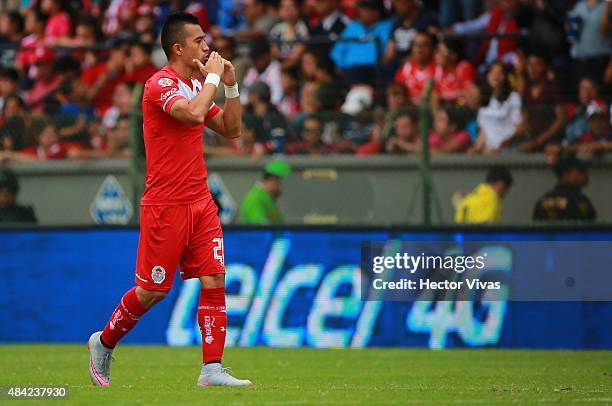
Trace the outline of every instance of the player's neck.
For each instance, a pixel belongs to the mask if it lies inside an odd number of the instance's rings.
[[[180,61],[173,60],[168,62],[168,66],[179,74],[185,81],[189,82],[191,78],[193,73],[193,69]]]

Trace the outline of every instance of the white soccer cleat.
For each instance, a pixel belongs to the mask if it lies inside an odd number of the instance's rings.
[[[110,386],[110,365],[112,358],[112,349],[109,349],[103,346],[100,340],[101,333],[103,332],[99,331],[92,334],[88,340],[89,358],[89,372],[92,383],[97,386],[107,387]]]
[[[253,383],[249,380],[237,379],[229,374],[229,368],[224,368],[218,363],[203,365],[200,376],[199,376],[197,385],[202,387],[215,386],[249,386]]]

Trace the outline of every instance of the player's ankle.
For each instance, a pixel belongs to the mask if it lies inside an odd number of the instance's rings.
[[[115,348],[115,346],[111,346],[104,341],[102,335],[100,335],[99,340],[103,347],[109,350],[111,350]]]

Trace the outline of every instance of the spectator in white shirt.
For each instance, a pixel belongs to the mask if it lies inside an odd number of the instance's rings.
[[[496,62],[489,67],[486,76],[486,81],[482,90],[482,105],[478,112],[477,121],[480,129],[477,141],[471,151],[487,154],[499,153],[501,144],[513,135],[522,120],[522,104],[521,97],[511,89],[505,67],[501,62]]]

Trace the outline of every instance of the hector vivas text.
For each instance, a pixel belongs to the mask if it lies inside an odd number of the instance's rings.
[[[398,253],[393,256],[376,256],[372,258],[372,272],[382,277],[373,279],[372,286],[377,290],[427,290],[458,290],[462,289],[477,290],[498,290],[502,287],[500,281],[483,281],[478,278],[468,278],[470,271],[481,274],[485,267],[486,254],[476,256],[462,255],[426,255],[422,253],[418,255],[411,255],[407,253]],[[432,271],[453,271],[459,274],[467,273],[465,279],[458,281],[447,280],[435,281],[428,278],[402,278],[391,281],[382,278],[384,271],[395,270],[413,275],[425,270]]]

